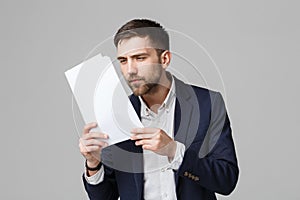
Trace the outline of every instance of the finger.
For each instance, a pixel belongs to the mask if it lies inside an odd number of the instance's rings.
[[[82,138],[87,140],[90,139],[108,139],[109,137],[108,135],[104,133],[94,132],[89,132],[91,133],[87,133],[82,136]]]
[[[89,133],[89,131],[93,128],[97,127],[97,123],[95,122],[91,122],[93,123],[89,123],[85,125],[83,130],[83,134],[85,134]]]
[[[103,147],[95,146],[85,146],[83,147],[79,150],[83,153],[91,153],[96,151],[100,151],[102,148]]]
[[[144,140],[139,140],[135,142],[136,147],[137,146],[146,145],[151,145],[152,141],[153,140],[147,139],[142,139]]]
[[[135,134],[140,133],[145,134],[149,134],[159,132],[160,129],[156,128],[148,127],[144,127],[146,128],[133,128],[131,131],[131,133]]]
[[[90,140],[82,140],[80,141],[83,145],[88,146],[96,146],[96,145],[101,147],[108,146],[108,143],[97,139],[92,139]]]
[[[145,150],[152,150],[152,149],[151,145],[144,145],[141,147]]]
[[[134,134],[131,136],[131,140],[148,139],[149,139],[153,138],[156,134],[157,133],[147,134],[141,133],[139,134]]]
[[[84,153],[90,152],[89,150],[93,151],[97,151],[102,149],[108,146],[108,143],[102,142],[104,143],[99,143],[95,145],[85,145],[85,142],[80,141],[79,144],[80,151]]]

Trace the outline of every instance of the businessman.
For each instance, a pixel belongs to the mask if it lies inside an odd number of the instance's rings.
[[[169,35],[159,23],[146,19],[134,19],[123,25],[115,34],[114,41],[117,51],[117,56],[122,74],[133,93],[129,98],[136,112],[145,128],[139,128],[133,127],[130,140],[109,146],[105,142],[110,133],[93,132],[92,128],[99,126],[101,129],[101,124],[89,123],[84,128],[82,136],[79,141],[80,152],[86,158],[83,180],[85,188],[90,199],[114,200],[119,198],[123,200],[157,200],[161,199],[180,200],[211,200],[216,199],[216,193],[227,195],[233,191],[237,182],[239,172],[230,123],[222,97],[220,93],[203,88],[186,84],[177,78],[166,70],[171,61],[172,55],[169,48]],[[185,66],[181,66],[183,71]]]

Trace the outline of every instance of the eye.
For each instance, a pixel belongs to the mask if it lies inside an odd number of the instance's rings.
[[[139,61],[141,61],[145,60],[146,57],[137,57],[136,59]]]
[[[126,60],[124,59],[118,61],[122,64],[125,64],[126,62]]]

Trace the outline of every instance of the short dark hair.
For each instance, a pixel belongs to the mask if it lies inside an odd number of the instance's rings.
[[[161,55],[162,51],[169,50],[169,36],[166,30],[157,22],[147,19],[133,19],[122,26],[117,32],[114,37],[114,43],[117,48],[119,43],[119,42],[125,39],[128,39],[134,37],[141,37],[143,38],[148,36],[152,44],[154,45],[158,55]]]

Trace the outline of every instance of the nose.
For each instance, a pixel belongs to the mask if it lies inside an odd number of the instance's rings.
[[[128,58],[127,65],[127,73],[130,74],[137,74],[137,68],[136,64],[133,60],[129,59]]]

